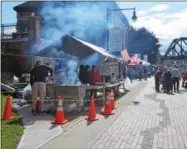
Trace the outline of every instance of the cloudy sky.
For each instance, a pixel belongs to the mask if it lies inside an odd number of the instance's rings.
[[[117,2],[120,8],[127,8],[136,7],[138,19],[136,23],[131,21],[130,22],[133,26],[138,28],[141,27],[145,27],[149,29],[151,31],[153,31],[160,40],[160,42],[163,46],[161,49],[162,52],[166,51],[169,45],[172,41],[172,39],[183,36],[187,36],[187,2],[167,2],[163,3],[159,2]],[[2,23],[15,23],[16,21],[16,14],[14,10],[13,12],[13,7],[17,5],[23,3],[21,2],[3,2],[2,5]],[[124,11],[124,13],[130,21],[132,17],[132,12],[128,11]]]
[[[153,31],[160,40],[160,42],[163,46],[161,49],[162,52],[166,51],[169,45],[175,37],[176,38],[183,36],[187,37],[187,2],[169,2],[165,3],[157,2],[135,2],[137,3],[131,2],[118,2],[118,5],[122,8],[127,8],[136,7],[137,11],[138,20],[135,23],[131,21],[130,22],[133,26],[137,28],[141,27],[145,27],[149,29],[151,31]],[[127,16],[129,20],[132,16],[132,12],[123,11],[125,12],[123,13]]]

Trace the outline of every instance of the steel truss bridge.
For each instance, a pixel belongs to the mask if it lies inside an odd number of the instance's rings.
[[[164,56],[164,60],[183,60],[187,59],[187,37],[181,37],[179,38],[173,39],[173,40],[169,47]]]

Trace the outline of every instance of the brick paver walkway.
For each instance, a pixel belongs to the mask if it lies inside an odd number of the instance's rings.
[[[187,90],[181,89],[181,93],[176,93],[175,95],[171,95],[160,93],[155,93],[154,88],[154,80],[152,79],[140,94],[136,97],[135,101],[138,101],[137,104],[132,104],[128,106],[122,114],[106,131],[96,138],[93,144],[92,149],[187,149]]]

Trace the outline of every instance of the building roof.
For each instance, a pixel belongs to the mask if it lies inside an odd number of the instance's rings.
[[[41,1],[29,1],[25,2],[21,4],[14,7],[13,9],[18,12],[23,12],[21,11],[25,12],[29,11],[33,11],[42,7],[40,6],[45,2]]]

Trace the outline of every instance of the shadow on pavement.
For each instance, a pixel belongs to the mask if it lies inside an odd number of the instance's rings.
[[[131,102],[135,105],[137,105],[141,103],[142,102],[136,101]]]
[[[50,128],[48,129],[50,130],[59,126],[58,124],[52,124]]]
[[[87,121],[87,126],[91,125],[94,121]]]

